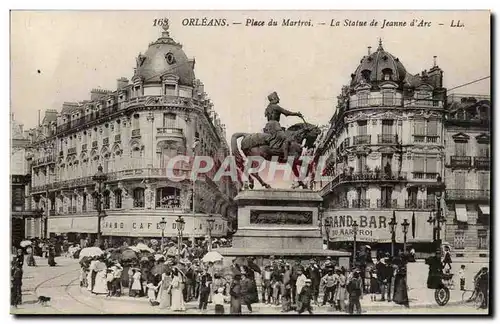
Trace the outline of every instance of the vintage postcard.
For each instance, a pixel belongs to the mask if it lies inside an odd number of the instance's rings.
[[[12,11],[10,48],[11,84],[11,251],[11,314],[153,314],[157,315],[322,314],[337,315],[416,314],[490,315],[490,276],[491,68],[490,11]]]

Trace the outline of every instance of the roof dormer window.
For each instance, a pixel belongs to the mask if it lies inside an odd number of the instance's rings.
[[[369,70],[364,70],[361,72],[362,78],[365,80],[363,81],[369,82],[370,80],[371,71]]]

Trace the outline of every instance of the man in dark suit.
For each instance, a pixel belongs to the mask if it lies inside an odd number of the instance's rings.
[[[316,304],[318,303],[319,289],[320,284],[321,280],[321,270],[317,263],[315,259],[312,259],[306,271],[306,277],[311,280],[311,286],[314,303]]]

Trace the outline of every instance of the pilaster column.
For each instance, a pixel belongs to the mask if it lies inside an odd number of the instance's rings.
[[[145,145],[146,149],[149,145],[150,146],[148,150],[147,151],[147,168],[153,168],[154,155],[155,149],[154,140],[155,136],[154,123],[154,113],[150,112],[147,117],[148,124],[149,130],[146,131],[146,134],[148,134],[145,139]]]

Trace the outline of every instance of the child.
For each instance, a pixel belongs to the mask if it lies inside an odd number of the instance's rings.
[[[311,285],[311,280],[306,278],[305,283],[307,285],[305,285],[300,292],[298,298],[300,301],[300,309],[298,309],[298,314],[302,314],[306,310],[310,313],[308,314],[313,314],[312,311],[311,301],[313,297],[313,293]]]
[[[106,277],[107,287],[108,292],[106,297],[111,297],[112,295],[113,289],[113,285],[114,277],[113,270],[111,269],[107,269],[107,273]]]
[[[155,286],[150,281],[147,285],[148,291],[148,298],[151,305],[152,306],[158,306],[159,304],[159,303],[156,299],[156,290],[159,288]]]
[[[215,314],[224,314],[224,303],[226,299],[227,298],[223,295],[224,289],[225,288],[219,287],[217,291],[212,300],[215,305]]]
[[[375,267],[370,271],[370,287],[371,299],[372,301],[376,301],[376,296],[378,292],[379,289],[378,284],[378,280]]]
[[[460,289],[461,291],[465,291],[465,280],[466,282],[465,273],[465,265],[461,265],[461,269],[459,271],[460,285]]]

